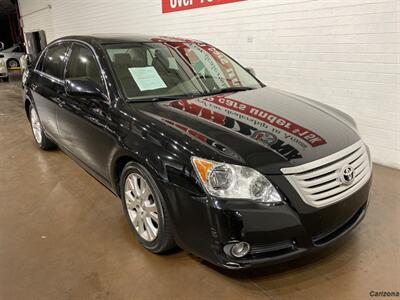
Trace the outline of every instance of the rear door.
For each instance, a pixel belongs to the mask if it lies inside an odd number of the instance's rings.
[[[65,90],[62,96],[63,102],[57,114],[58,126],[62,143],[71,153],[88,166],[98,175],[107,179],[107,161],[113,145],[112,128],[110,121],[110,103],[108,99],[95,99],[88,97],[66,95]],[[92,50],[84,44],[73,42],[66,69],[65,80],[89,79],[97,84],[103,91],[106,96],[107,92],[99,65]]]
[[[42,55],[36,66],[30,86],[34,102],[43,127],[45,131],[53,140],[57,141],[58,135],[58,130],[56,120],[56,111],[60,104],[61,100],[60,96],[64,89],[64,73],[66,57],[69,45],[66,41],[55,45],[50,46]]]

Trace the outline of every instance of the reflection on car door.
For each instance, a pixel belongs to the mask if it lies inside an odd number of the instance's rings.
[[[34,73],[32,83],[30,86],[37,111],[43,127],[47,134],[53,139],[57,141],[58,135],[56,120],[56,112],[61,100],[60,95],[64,89],[64,82],[63,78],[65,65],[66,52],[69,44],[64,42],[50,47],[47,50],[42,56],[37,65]]]
[[[108,100],[104,99],[94,99],[69,95],[64,91],[62,96],[63,102],[62,106],[58,111],[57,116],[58,128],[62,145],[70,152],[94,171],[98,175],[106,179],[108,174],[105,166],[113,144],[113,139],[108,124],[108,118],[110,106]],[[83,79],[91,80],[98,84],[99,88],[105,91],[105,87],[98,64],[91,49],[79,43],[73,43],[67,64],[65,78],[66,80]]]

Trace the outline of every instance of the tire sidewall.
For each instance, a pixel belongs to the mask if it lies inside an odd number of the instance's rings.
[[[166,226],[165,212],[166,206],[162,195],[155,181],[149,171],[139,164],[132,162],[126,165],[122,173],[120,183],[121,198],[122,202],[123,209],[130,227],[135,234],[138,241],[147,249],[154,252],[158,252],[163,246],[164,242],[164,237]],[[159,225],[157,236],[155,240],[151,241],[147,241],[142,238],[138,233],[135,228],[130,218],[125,199],[125,182],[128,176],[133,173],[136,173],[143,177],[147,181],[151,188],[153,193],[155,203],[158,211]]]

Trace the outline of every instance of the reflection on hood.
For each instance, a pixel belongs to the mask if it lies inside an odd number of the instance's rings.
[[[224,127],[242,135],[268,148],[288,160],[302,158],[301,152],[297,149],[299,146],[303,148],[312,147],[317,147],[326,143],[325,140],[313,132],[284,118],[256,107],[241,102],[237,100],[221,96],[216,96],[207,98],[192,100],[179,100],[170,102],[165,105],[190,114]]]

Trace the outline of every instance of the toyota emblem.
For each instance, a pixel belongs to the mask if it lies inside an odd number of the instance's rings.
[[[354,168],[350,165],[345,165],[342,169],[340,179],[342,183],[348,185],[352,183],[354,179]]]

